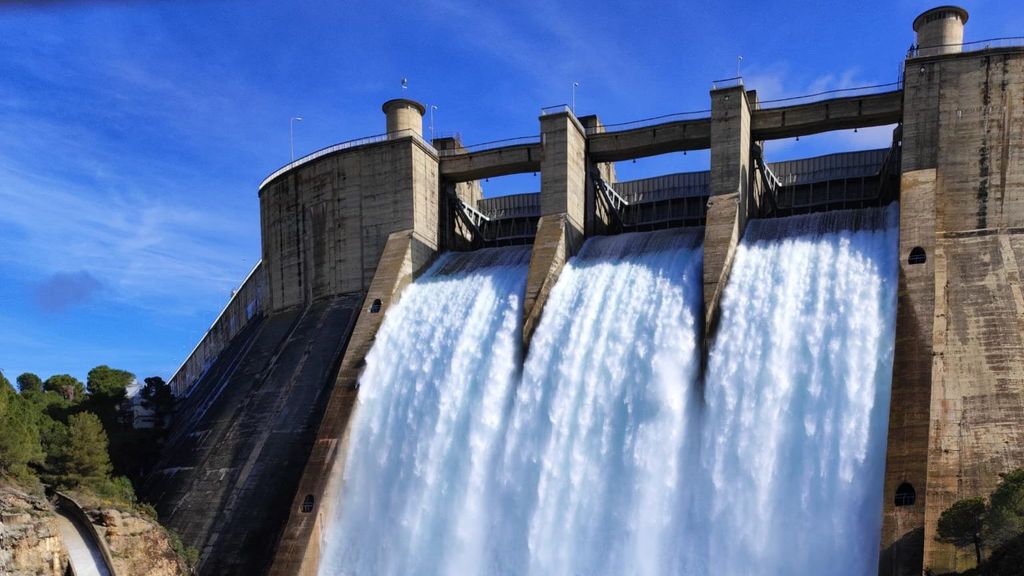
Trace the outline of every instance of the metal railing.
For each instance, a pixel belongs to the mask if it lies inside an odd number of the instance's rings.
[[[447,157],[493,149],[526,145],[536,144],[540,143],[540,135],[534,136],[525,136],[509,138],[491,141],[458,148],[439,150],[438,153],[439,157]]]
[[[710,117],[711,110],[693,111],[668,114],[631,121],[593,126],[586,129],[586,135],[590,135],[604,133],[614,133],[656,125],[680,121],[705,119]],[[613,127],[613,131],[608,129]]]
[[[370,136],[356,139],[332,145],[321,149],[286,164],[266,177],[259,185],[259,189],[264,188],[267,184],[283,174],[299,166],[321,157],[340,151],[370,144],[391,140],[410,137],[424,145],[433,149],[432,145],[426,142],[420,134],[411,129],[404,129],[398,131]]]
[[[567,112],[572,114],[574,112],[568,104],[559,104],[557,105],[549,106],[541,108],[541,116],[549,115]]]
[[[712,85],[713,90],[724,89],[726,88],[739,87],[744,85],[742,76],[723,79],[713,80]]]
[[[901,81],[889,83],[855,87],[843,88],[828,90],[805,95],[780,98],[759,101],[760,109],[767,109],[790,106],[805,103],[810,103],[837,97],[863,96],[887,93],[899,90],[901,86]],[[772,104],[772,106],[763,106],[766,104]]]
[[[909,59],[921,56],[930,56],[957,53],[960,52],[972,52],[996,48],[1019,47],[1024,47],[1024,36],[1014,36],[988,39],[962,43],[932,45],[926,46],[911,46],[907,53],[906,58]],[[961,49],[958,51],[949,51],[943,50],[956,47]]]

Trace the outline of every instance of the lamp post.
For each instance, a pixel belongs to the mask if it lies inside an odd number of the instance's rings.
[[[737,70],[736,77],[740,79],[741,75],[740,68],[743,58],[740,54],[740,56],[737,56]]]
[[[304,119],[301,117],[290,117],[290,133],[289,137],[290,141],[291,161],[294,161],[294,142],[293,138],[294,132],[294,122],[299,121],[301,122]]]
[[[574,81],[572,87],[572,97],[571,101],[572,105],[571,106],[573,114],[575,115],[575,109],[576,89],[579,85],[579,81]]]
[[[435,105],[431,105],[430,110],[430,132],[431,144],[433,142],[435,135],[434,112],[439,108]]]

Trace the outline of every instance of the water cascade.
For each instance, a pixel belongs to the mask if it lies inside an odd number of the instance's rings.
[[[896,299],[897,206],[751,222],[736,253],[715,340],[701,382],[702,230],[682,229],[590,239],[566,265],[550,295],[525,362],[520,358],[521,303],[529,251],[512,248],[446,255],[390,309],[367,361],[350,436],[343,485],[325,532],[321,574],[378,574],[613,575],[793,573],[872,574],[876,570]]]
[[[482,486],[503,431],[503,416],[517,380],[521,358],[522,301],[530,252],[529,248],[518,247],[445,254],[420,278],[406,288],[397,304],[389,309],[361,374],[358,404],[352,422],[340,500],[333,506],[320,574],[430,574],[460,540],[473,537],[472,529],[491,512],[484,507]]]
[[[693,499],[701,522],[691,535],[691,554],[702,574],[876,574],[897,297],[898,207],[886,208],[836,212],[751,222],[739,247],[721,305],[721,320],[708,363],[702,433],[699,497]]]

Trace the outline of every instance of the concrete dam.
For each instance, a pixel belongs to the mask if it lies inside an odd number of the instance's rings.
[[[423,139],[423,105],[405,98],[385,102],[386,133],[325,148],[274,171],[259,187],[263,257],[171,380],[180,410],[162,457],[143,488],[164,522],[201,551],[201,574],[684,574],[819,573],[906,575],[973,567],[973,553],[935,540],[937,518],[954,500],[991,493],[1001,474],[1024,462],[1024,41],[963,42],[967,11],[946,5],[923,13],[912,24],[917,36],[898,83],[771,102],[738,78],[715,82],[708,110],[609,126],[564,106],[543,110],[537,137],[466,147],[458,137]],[[890,147],[778,162],[766,157],[764,142],[832,131],[893,125]],[[614,162],[675,152],[710,149],[710,170],[619,182]],[[540,192],[485,199],[481,182],[490,177],[539,172]]]

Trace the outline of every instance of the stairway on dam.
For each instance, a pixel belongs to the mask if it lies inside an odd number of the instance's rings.
[[[347,295],[316,302],[305,308],[287,310],[252,323],[223,352],[195,386],[179,412],[189,418],[175,427],[162,460],[144,484],[143,495],[156,504],[160,519],[188,543],[201,549],[203,574],[251,574],[265,570],[311,444],[336,367],[362,301],[361,295]]]

